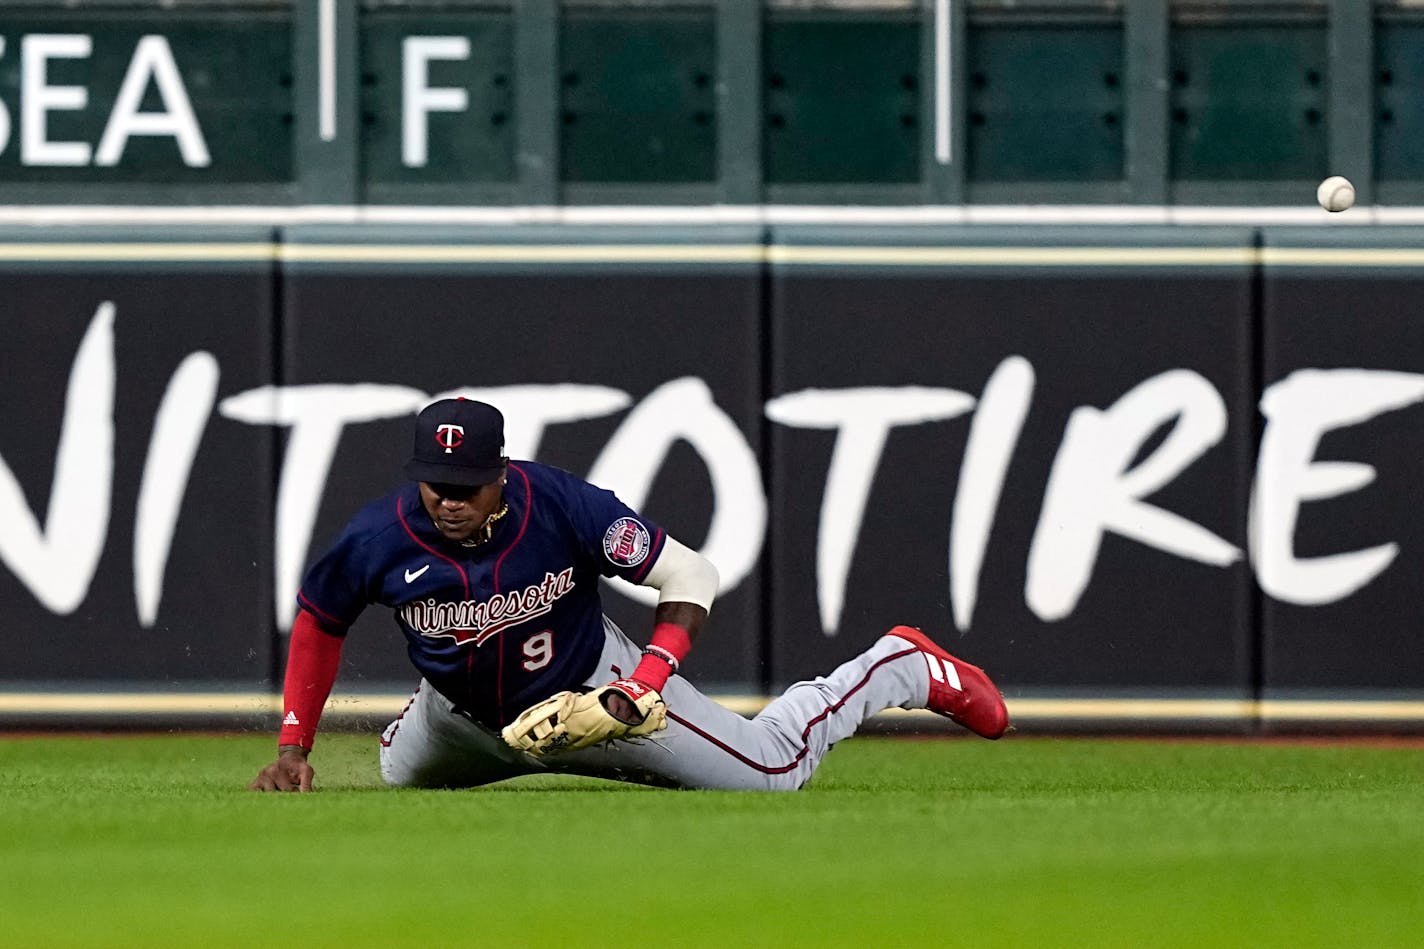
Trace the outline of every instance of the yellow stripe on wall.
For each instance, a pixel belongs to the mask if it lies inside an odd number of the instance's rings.
[[[278,253],[283,261],[326,263],[358,262],[365,263],[760,263],[766,255],[763,245],[625,244],[456,244],[444,245],[422,244],[282,244]]]
[[[264,242],[240,243],[207,242],[195,243],[132,242],[56,243],[12,243],[0,243],[0,261],[39,262],[62,261],[87,262],[118,262],[259,261],[276,260],[278,245]]]
[[[1135,267],[1252,265],[1259,261],[1259,250],[1253,247],[1102,247],[978,246],[798,246],[770,245],[766,258],[773,263],[813,265],[972,266],[1042,266],[1051,267],[1100,266]]]
[[[1260,250],[1260,260],[1266,265],[1309,267],[1424,267],[1424,249],[1404,248],[1291,248],[1270,247]]]

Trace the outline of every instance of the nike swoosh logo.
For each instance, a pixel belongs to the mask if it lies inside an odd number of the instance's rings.
[[[405,582],[408,584],[419,578],[430,568],[430,564],[426,564],[417,570],[406,570],[404,574]]]

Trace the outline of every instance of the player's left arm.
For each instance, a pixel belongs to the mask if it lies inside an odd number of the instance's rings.
[[[651,569],[640,583],[660,590],[653,633],[637,667],[627,675],[587,694],[563,691],[528,708],[501,732],[508,745],[536,756],[586,747],[603,741],[643,737],[666,727],[667,708],[661,694],[672,674],[676,672],[705,623],[720,582],[712,563],[671,538],[667,538]]]
[[[562,691],[530,707],[502,730],[503,739],[512,747],[537,755],[575,750],[605,741],[644,737],[666,727],[667,706],[660,693],[681,664],[704,625],[718,591],[719,575],[712,563],[643,519],[608,491],[570,477],[565,481],[566,509],[578,541],[590,559],[598,558],[600,572],[659,590],[654,629],[637,666],[616,680],[588,693]]]
[[[653,565],[640,583],[660,590],[655,615],[653,633],[638,665],[628,677],[660,692],[672,674],[676,673],[702,629],[718,591],[720,579],[716,567],[706,558],[669,536]]]

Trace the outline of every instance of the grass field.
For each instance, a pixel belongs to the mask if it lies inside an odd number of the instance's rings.
[[[315,756],[320,794],[259,796],[241,789],[273,751],[271,736],[18,737],[0,743],[0,944],[18,946],[861,946],[1181,946],[1382,947],[1424,945],[1424,751],[1407,747],[1009,737],[1003,740],[854,738],[835,749],[809,789],[795,795],[655,791],[594,781],[540,777],[471,792],[393,791],[379,788],[371,737],[324,735]]]

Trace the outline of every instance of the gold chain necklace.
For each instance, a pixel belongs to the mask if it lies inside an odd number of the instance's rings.
[[[502,501],[500,507],[488,517],[482,526],[469,538],[460,541],[461,545],[467,547],[476,547],[489,541],[495,524],[503,518],[508,512],[508,506],[507,502]]]

